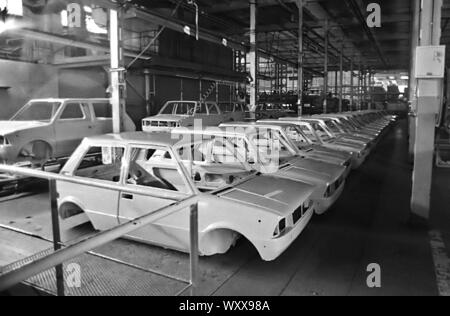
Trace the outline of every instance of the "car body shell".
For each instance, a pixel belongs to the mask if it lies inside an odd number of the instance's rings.
[[[108,135],[85,139],[69,160],[61,172],[67,176],[78,177],[75,172],[84,156],[94,146],[120,147],[125,149],[120,172],[121,179],[108,190],[64,182],[58,182],[59,197],[58,202],[60,213],[67,205],[76,206],[83,212],[79,216],[86,216],[97,230],[106,230],[178,202],[191,196],[198,196],[199,228],[199,250],[201,255],[207,256],[224,253],[234,245],[238,236],[243,236],[253,244],[263,259],[269,261],[276,259],[299,236],[310,220],[314,212],[315,205],[310,200],[315,188],[308,184],[243,170],[237,170],[223,166],[217,166],[211,170],[207,166],[202,168],[219,176],[246,173],[238,181],[206,191],[199,190],[193,179],[193,175],[178,155],[177,150],[183,146],[190,146],[191,142],[179,141],[167,133],[127,133],[118,135]],[[149,187],[130,185],[127,179],[131,156],[132,148],[149,148],[167,151],[175,160],[178,174],[182,176],[188,189],[182,193]],[[190,209],[185,209],[161,218],[150,225],[125,237],[134,240],[184,252],[190,252]],[[161,169],[162,160],[152,166]],[[283,220],[285,224],[282,232],[279,227]],[[275,234],[277,227],[279,232]]]
[[[288,142],[284,145],[289,147],[290,152],[283,160],[276,159],[278,165],[268,170],[264,168],[263,163],[260,163],[256,170],[265,172],[271,175],[278,177],[311,184],[317,187],[312,197],[316,204],[316,214],[323,214],[335,203],[342,193],[346,180],[347,168],[342,166],[322,162],[302,156],[296,147],[291,143],[281,127],[273,125],[241,122],[235,123],[225,123],[220,125],[222,131],[215,130],[201,134],[201,131],[180,131],[183,133],[196,133],[204,136],[211,135],[227,137],[239,137],[245,140],[252,147],[259,151],[258,145],[254,144],[250,139],[249,135],[253,134],[253,128],[261,128],[273,131],[280,134],[279,135]],[[175,129],[174,133],[178,132]]]
[[[345,128],[347,132],[353,134],[351,135],[363,137],[370,139],[372,141],[377,141],[378,139],[379,133],[373,132],[368,131],[370,130],[366,130],[355,128],[347,119],[349,118],[344,115],[335,114],[332,114],[328,115],[322,115],[319,117],[323,117],[331,119],[339,124]]]
[[[334,123],[332,119],[321,117],[315,116],[317,117],[307,117],[303,118],[306,122],[311,122],[314,124],[319,124],[322,128],[327,134],[334,142],[343,143],[343,144],[348,143],[362,146],[362,148],[366,148],[370,150],[372,146],[372,140],[367,138],[363,137],[356,136],[344,133],[340,133],[339,129]],[[335,129],[333,130],[329,127],[331,126]]]
[[[316,131],[313,127],[311,122],[304,121],[302,118],[293,118],[287,119],[281,119],[281,120],[295,124],[301,127],[302,129],[314,144],[323,148],[340,151],[352,156],[352,168],[357,169],[361,166],[367,157],[368,153],[365,149],[358,145],[350,143],[340,142],[335,142],[331,140],[325,141],[318,135]]]
[[[296,144],[301,154],[306,157],[315,160],[346,167],[348,169],[346,176],[350,173],[352,156],[343,152],[337,151],[314,145],[310,139],[306,136],[300,128],[300,130],[302,141],[297,140],[288,135],[295,146]],[[277,120],[261,120],[257,122],[261,124],[274,125],[279,126],[285,128],[292,126],[298,127],[297,125],[289,122]]]
[[[49,121],[16,121],[12,120],[0,122],[0,137],[6,140],[2,145],[0,142],[0,161],[7,163],[14,163],[18,161],[20,154],[24,147],[34,143],[39,142],[47,145],[50,151],[50,158],[57,158],[68,157],[77,147],[84,137],[99,135],[112,132],[112,119],[110,115],[107,117],[97,117],[94,107],[97,104],[110,107],[109,103],[109,99],[37,99],[29,101],[32,103],[59,103],[60,105],[57,111]],[[74,104],[79,105],[83,114],[83,118],[69,119],[62,119],[62,115],[67,107]],[[126,131],[135,131],[135,126],[131,119],[126,114],[125,119],[125,125]]]
[[[215,102],[185,101],[168,101],[163,107],[158,115],[152,117],[144,118],[142,121],[142,129],[146,132],[168,132],[172,129],[178,127],[190,127],[198,124],[204,126],[216,126],[231,119],[233,115],[223,113]],[[193,105],[195,110],[191,113],[186,115],[176,114],[179,104],[188,104]],[[173,111],[169,114],[163,114],[171,106],[173,106]],[[204,109],[204,111],[199,111],[199,109]],[[172,105],[177,104],[176,107]],[[236,114],[237,117],[240,114]]]

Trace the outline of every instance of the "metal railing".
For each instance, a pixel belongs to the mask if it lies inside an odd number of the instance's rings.
[[[57,296],[64,296],[64,284],[63,263],[131,233],[137,230],[153,223],[164,217],[184,209],[190,208],[190,284],[185,290],[190,289],[192,296],[196,295],[198,286],[199,245],[198,232],[198,196],[193,196],[118,226],[106,231],[101,232],[93,236],[74,244],[62,247],[57,200],[58,195],[56,183],[58,181],[95,187],[104,189],[119,190],[117,185],[105,183],[100,183],[59,174],[55,174],[33,169],[0,164],[0,173],[5,173],[48,180],[49,182],[49,189],[52,221],[54,253],[45,257],[36,260],[10,272],[0,276],[0,292],[5,291],[18,284],[27,280],[32,277],[50,269],[55,268],[57,291]],[[121,192],[132,193],[136,191],[131,188],[124,187],[120,187]]]

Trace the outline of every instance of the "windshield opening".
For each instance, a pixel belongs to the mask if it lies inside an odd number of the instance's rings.
[[[249,139],[252,144],[256,147],[259,160],[264,166],[276,164],[277,165],[281,165],[297,155],[297,150],[290,145],[290,141],[283,136],[280,131],[267,128],[256,128],[252,134],[249,134]]]
[[[298,126],[293,125],[291,126],[286,126],[284,130],[287,135],[292,142],[294,142],[297,147],[301,149],[309,148],[311,146],[312,142],[305,134],[302,129]]]
[[[329,129],[334,133],[338,134],[341,133],[341,132],[338,126],[331,120],[327,120],[326,119],[325,124],[327,127]]]
[[[325,128],[319,123],[311,123],[311,125],[320,139],[325,142],[328,142],[332,140]]]
[[[58,102],[45,102],[37,101],[35,102],[30,102],[24,106],[21,110],[11,118],[11,121],[34,121],[49,122],[53,119],[62,103]]]

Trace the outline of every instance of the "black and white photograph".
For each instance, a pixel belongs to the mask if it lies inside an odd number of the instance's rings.
[[[298,308],[296,297],[389,296],[450,297],[450,62],[450,50],[450,0],[0,0],[0,297],[105,297],[141,296],[153,298],[152,305],[176,313],[212,314],[237,312],[276,313],[289,306]]]

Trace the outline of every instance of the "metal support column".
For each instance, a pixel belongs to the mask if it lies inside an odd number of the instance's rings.
[[[443,103],[442,89],[443,83],[443,79],[420,79],[418,82],[418,96],[415,139],[413,181],[411,208],[413,214],[424,219],[429,219],[430,213],[430,202],[433,168],[433,161],[435,145],[435,138],[436,116]],[[421,28],[420,32],[421,36],[420,45],[432,46],[440,44],[441,30],[441,21],[443,0],[436,0],[432,1],[422,1],[421,24]],[[428,61],[422,60],[425,64]]]
[[[374,90],[373,85],[374,83],[373,76],[374,78],[374,74],[370,69],[369,74],[369,109],[372,109],[373,105],[373,100],[374,102],[373,95]]]
[[[366,109],[367,99],[367,70],[365,69],[363,69],[363,105],[362,105],[364,110]]]
[[[338,95],[338,88],[339,90],[338,82],[339,74],[337,70],[334,73],[334,91],[333,96],[337,97]]]
[[[124,59],[122,41],[122,18],[123,14],[121,9],[117,10],[111,9],[109,10],[110,22],[110,53],[111,59],[110,90],[111,94],[110,98],[110,102],[112,106],[113,122],[113,133],[120,133],[125,130],[124,127],[124,119],[126,115],[126,84]]]
[[[353,55],[351,59],[350,71],[351,75],[350,76],[350,110],[353,111],[354,105],[354,66]]]
[[[366,95],[366,71],[363,67],[361,75],[361,83],[362,87],[361,98],[362,99],[361,106],[361,110],[363,110],[365,109]]]
[[[61,237],[59,217],[57,198],[58,199],[56,180],[49,180],[49,190],[51,209],[51,213],[53,236],[53,244],[55,252],[61,249]],[[57,296],[65,296],[64,273],[63,265],[61,264],[55,267],[56,278]]]
[[[255,114],[257,106],[258,96],[258,57],[257,36],[257,32],[256,28],[257,22],[257,0],[250,0],[250,51],[249,55],[250,61],[250,73],[252,80],[250,84],[250,119],[257,119]]]
[[[360,111],[362,107],[362,71],[361,72],[362,67],[360,63],[359,65],[358,74],[358,86],[357,95],[358,101],[357,106],[357,110]]]
[[[327,103],[328,87],[328,60],[329,40],[329,24],[328,19],[325,20],[324,31],[324,35],[325,41],[324,46],[325,50],[324,63],[324,96],[323,109],[323,113],[327,114],[327,107],[328,101]]]
[[[151,114],[151,74],[149,69],[144,69],[144,74],[145,90],[146,110],[147,116],[150,116]]]
[[[190,266],[191,296],[195,296],[198,295],[198,278],[199,256],[199,247],[198,224],[199,226],[198,217],[198,202],[190,207],[190,233],[191,231],[190,238]]]
[[[297,82],[297,94],[298,98],[297,102],[298,110],[298,116],[303,116],[303,85],[304,81],[303,62],[304,57],[303,46],[303,16],[304,0],[297,0],[297,5],[299,14],[298,37],[298,58],[297,71],[298,75]]]
[[[342,39],[340,54],[340,66],[339,89],[339,113],[342,113],[343,111],[343,86],[344,76],[343,69],[344,49],[344,39]]]
[[[416,47],[419,46],[420,28],[420,20],[421,4],[421,0],[413,0],[413,11],[411,37],[411,62],[409,76],[409,102],[410,106],[408,118],[409,122],[409,156],[411,161],[413,160],[415,139],[416,123],[415,117],[417,112],[417,80],[415,76],[416,67],[415,62],[416,64]]]

